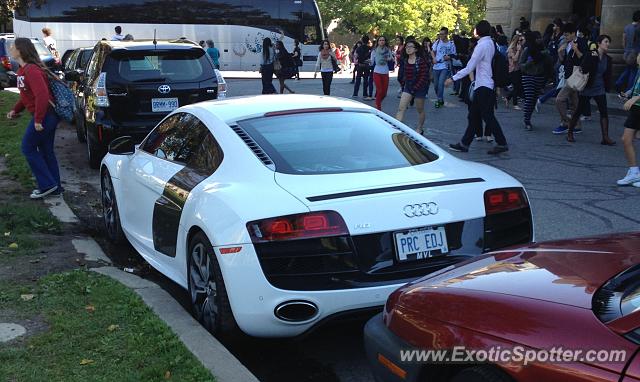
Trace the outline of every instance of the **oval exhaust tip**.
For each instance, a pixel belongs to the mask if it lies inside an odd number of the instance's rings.
[[[315,317],[318,312],[318,308],[314,303],[306,301],[288,301],[278,305],[274,311],[275,316],[283,321],[292,322],[301,322],[309,320]]]

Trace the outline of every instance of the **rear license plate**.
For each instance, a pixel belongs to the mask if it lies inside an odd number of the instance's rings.
[[[401,232],[394,233],[397,259],[400,262],[424,259],[448,252],[448,246],[444,227],[429,227]]]
[[[151,104],[152,102],[152,112],[170,112],[178,108],[179,106],[178,102],[178,98],[153,98]]]

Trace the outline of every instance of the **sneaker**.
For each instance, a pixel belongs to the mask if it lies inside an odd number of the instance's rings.
[[[65,190],[64,189],[62,186],[58,186],[58,187],[55,191],[50,193],[49,195],[59,195],[63,194]],[[32,189],[32,194],[38,194],[42,193],[40,189],[34,189],[33,191]]]
[[[357,99],[358,97],[358,95],[352,95],[351,98],[353,99]]]
[[[591,116],[586,116],[582,115],[584,116],[580,116],[580,120],[583,121],[590,121],[592,120]]]
[[[582,133],[582,128],[574,128],[574,134],[578,134]]]
[[[567,133],[568,129],[568,127],[563,125],[561,125],[552,131],[553,134],[558,135],[564,134]],[[574,131],[575,133],[575,128]]]
[[[520,106],[516,105],[512,108],[515,110],[522,110],[522,108]]]
[[[468,152],[468,147],[466,147],[459,143],[455,143],[457,144],[450,144],[449,147],[450,150],[458,152]]]
[[[487,142],[489,143],[494,141],[492,140],[494,140],[492,136],[486,136],[484,137],[486,141]]]
[[[497,145],[487,152],[487,153],[491,155],[496,155],[508,151],[508,146],[504,145],[505,146],[499,145]]]
[[[636,187],[640,188],[640,182],[636,182],[631,185],[634,187]]]
[[[617,181],[617,184],[620,186],[632,185],[640,188],[640,172],[634,172],[633,173],[631,169],[629,169],[625,177]],[[639,184],[638,186],[636,186],[636,183]]]
[[[528,131],[532,131],[532,125],[530,124],[525,124],[525,130]]]
[[[474,139],[477,141],[482,141],[483,139],[483,137],[481,136],[477,137]]]
[[[539,99],[536,102],[535,106],[535,110],[538,114],[540,112],[539,109],[539,108],[541,105],[541,103]]]
[[[34,190],[30,196],[31,199],[39,199],[51,194],[57,191],[59,186],[55,186],[43,191],[42,191],[38,189]]]

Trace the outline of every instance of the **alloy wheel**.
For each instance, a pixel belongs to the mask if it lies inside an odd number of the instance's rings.
[[[199,242],[193,246],[190,256],[191,256],[189,277],[189,288],[191,296],[191,300],[196,318],[210,331],[215,330],[218,314],[218,309],[216,301],[217,295],[217,289],[213,267],[210,256],[207,252],[207,249],[203,243]]]

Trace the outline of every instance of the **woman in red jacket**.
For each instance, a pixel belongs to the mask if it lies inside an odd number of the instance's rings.
[[[38,185],[38,189],[34,190],[30,197],[36,199],[62,191],[58,163],[54,151],[55,130],[60,120],[52,107],[53,99],[49,89],[49,81],[44,64],[42,63],[32,42],[26,38],[17,38],[14,45],[10,47],[10,53],[20,66],[17,72],[17,83],[20,93],[20,98],[14,107],[7,115],[7,119],[14,119],[26,108],[33,116],[25,131],[21,147]]]

